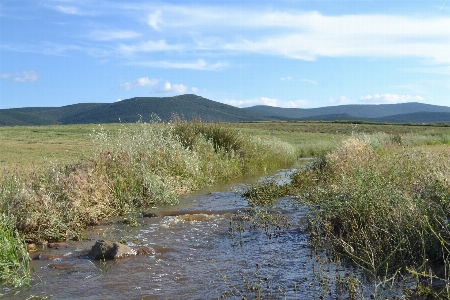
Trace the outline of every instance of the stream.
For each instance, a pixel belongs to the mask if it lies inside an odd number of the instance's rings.
[[[288,217],[289,227],[278,230],[271,228],[265,230],[251,226],[251,222],[245,221],[245,212],[248,208],[247,201],[240,196],[246,184],[259,179],[249,178],[236,183],[215,186],[183,196],[177,206],[159,208],[159,217],[140,217],[136,228],[114,221],[90,228],[85,233],[87,241],[68,241],[69,247],[60,249],[51,249],[44,246],[37,252],[48,259],[31,260],[31,266],[34,270],[32,287],[20,289],[13,299],[218,299],[222,298],[239,299],[254,299],[258,296],[262,299],[298,299],[329,298],[334,288],[331,283],[327,285],[327,278],[338,272],[349,272],[330,263],[322,264],[322,260],[309,246],[307,233],[302,222],[307,212],[306,208],[287,198],[278,200],[275,210]],[[87,258],[86,254],[98,238],[124,242],[133,247],[147,247],[152,253],[123,259],[104,261],[95,261]],[[288,180],[291,170],[283,170],[276,174],[278,180]],[[17,291],[4,288],[2,292],[7,297]]]

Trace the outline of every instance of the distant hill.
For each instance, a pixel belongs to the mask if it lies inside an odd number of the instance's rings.
[[[245,109],[268,117],[290,119],[306,119],[319,116],[322,117],[328,115],[338,115],[347,114],[353,117],[364,119],[379,118],[396,115],[424,112],[450,112],[450,107],[425,104],[421,103],[411,102],[412,103],[391,104],[369,105],[345,105],[316,108],[307,109],[295,108],[284,108],[265,106],[254,106]],[[410,122],[414,122],[412,119]]]
[[[225,122],[252,121],[266,120],[270,119],[259,114],[203,98],[199,96],[190,94],[171,97],[137,97],[113,103],[85,103],[59,107],[46,107],[3,109],[0,110],[0,125],[35,125],[99,123],[137,122],[141,115],[145,122],[150,119],[151,114],[157,114],[162,120],[167,121],[171,119],[173,114],[177,114],[182,117],[188,120],[198,117],[205,121],[221,121]]]
[[[99,103],[85,103],[83,104],[78,104],[59,107],[36,107],[24,108],[4,109],[0,109],[0,126],[25,125],[41,125],[64,124],[59,120],[71,115],[95,109],[99,109],[103,106],[107,106],[109,104]]]
[[[380,122],[395,123],[450,123],[450,112],[415,112],[417,113],[402,114],[373,119],[372,121]]]
[[[63,124],[116,123],[121,122],[125,123],[136,122],[141,118],[145,121],[149,121],[152,114],[156,114],[164,121],[169,121],[175,113],[187,120],[199,118],[205,121],[218,121],[229,122],[279,120],[320,121],[358,121],[400,123],[450,123],[450,107],[440,106],[418,103],[389,104],[385,105],[347,105],[307,109],[293,108],[284,108],[265,106],[256,106],[248,108],[239,108],[217,102],[192,94],[170,97],[137,97],[113,103],[83,103],[59,107],[37,107],[6,109],[0,109],[0,126],[15,125],[40,125]]]
[[[415,112],[417,113],[404,114],[400,114],[389,116],[382,117],[378,118],[367,118],[357,117],[347,114],[334,114],[314,116],[304,118],[296,119],[299,121],[331,121],[329,122],[338,121],[363,122],[384,123],[450,123],[450,112]]]
[[[105,123],[120,122],[134,122],[138,121],[140,116],[148,120],[153,113],[157,115],[163,120],[167,121],[171,119],[174,113],[188,120],[198,117],[205,121],[222,121],[227,122],[248,121],[265,120],[270,119],[259,114],[210,100],[191,94],[178,96],[161,98],[151,97],[138,97],[121,101],[96,109],[75,114],[62,118],[60,121],[65,124],[84,123]]]

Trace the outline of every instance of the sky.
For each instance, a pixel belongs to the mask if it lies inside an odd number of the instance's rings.
[[[209,1],[95,0],[1,0],[0,5],[0,108],[64,106],[79,103],[112,103],[134,97],[166,97],[184,94],[193,94],[238,107],[265,105],[293,108],[308,108],[350,104],[384,104],[414,102],[450,106],[450,0],[312,0],[246,0]]]

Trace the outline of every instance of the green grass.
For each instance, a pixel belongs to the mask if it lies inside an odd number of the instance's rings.
[[[29,258],[26,245],[22,237],[13,226],[13,221],[6,211],[1,213],[0,220],[0,282],[8,285],[17,287],[25,284],[29,284],[30,273]]]
[[[448,132],[434,133],[422,133],[416,134],[409,133],[393,135],[384,133],[366,134],[357,134],[345,140],[323,156],[317,157],[312,165],[293,174],[291,185],[278,187],[273,183],[264,183],[259,186],[252,186],[244,194],[253,205],[267,206],[272,204],[281,196],[288,194],[295,195],[296,199],[310,207],[311,214],[308,222],[312,244],[317,248],[330,250],[335,261],[343,260],[361,269],[375,288],[373,292],[377,297],[383,295],[383,291],[378,288],[387,283],[387,278],[405,278],[411,283],[415,282],[417,286],[416,295],[448,298],[450,294],[450,224],[450,149],[447,143]],[[438,289],[430,288],[433,281],[440,281],[442,286]]]
[[[418,150],[403,147],[394,151],[394,145],[380,145],[377,141],[375,149],[368,141],[369,135],[364,139],[351,138],[317,161],[307,170],[296,174],[293,178],[293,190],[300,200],[309,204],[313,212],[310,221],[311,238],[314,245],[322,247],[331,247],[334,254],[362,268],[371,280],[379,281],[387,274],[411,274],[424,272],[448,282],[449,274],[444,270],[449,267],[449,234],[448,221],[450,217],[450,151],[448,147],[442,151]],[[380,147],[385,150],[380,152]]]
[[[10,212],[15,218],[15,227],[29,239],[37,241],[48,240],[62,240],[70,238],[78,238],[85,225],[93,220],[99,221],[114,216],[128,216],[153,206],[168,205],[177,203],[179,195],[219,181],[225,181],[248,174],[258,174],[293,162],[296,158],[294,148],[286,142],[256,138],[244,135],[235,129],[224,127],[220,124],[195,122],[191,123],[179,121],[172,123],[163,123],[155,122],[113,126],[113,131],[100,127],[94,131],[90,132],[93,148],[90,153],[83,153],[78,160],[71,163],[51,163],[40,168],[22,169],[5,169],[0,182],[1,199],[0,207],[11,207]],[[181,129],[194,131],[188,136],[191,140],[188,145]]]

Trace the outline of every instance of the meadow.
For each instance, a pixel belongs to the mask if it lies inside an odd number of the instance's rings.
[[[149,207],[176,204],[179,195],[221,181],[225,181],[245,175],[266,173],[291,164],[299,157],[317,157],[312,167],[295,173],[292,184],[281,189],[272,185],[257,187],[248,195],[249,201],[257,205],[266,206],[283,194],[291,194],[315,210],[310,219],[311,242],[318,247],[329,247],[334,253],[364,269],[377,281],[382,274],[404,272],[408,266],[411,275],[424,273],[447,280],[448,275],[434,272],[433,263],[448,262],[448,240],[444,235],[447,229],[449,195],[447,162],[449,157],[450,129],[444,126],[434,126],[305,122],[206,123],[199,121],[187,122],[177,118],[168,123],[162,123],[155,118],[148,122],[129,124],[37,126],[33,127],[0,127],[0,162],[0,208],[2,212],[0,258],[1,280],[13,285],[26,284],[29,272],[24,242],[36,242],[83,238],[80,233],[85,226],[119,215],[132,226],[141,211]]]

